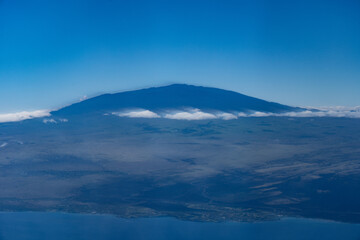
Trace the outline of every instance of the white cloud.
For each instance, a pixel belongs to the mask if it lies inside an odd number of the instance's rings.
[[[48,110],[36,110],[38,111],[34,111],[30,112],[26,111],[16,113],[0,114],[0,123],[9,122],[15,122],[30,119],[34,118],[50,116],[50,114]]]
[[[161,117],[157,114],[151,111],[147,110],[139,110],[135,111],[132,111],[116,113],[111,113],[113,114],[122,117],[139,118],[159,118]]]
[[[235,119],[239,118],[235,115],[230,113],[220,113],[216,115],[217,117],[224,120],[229,120]]]
[[[255,111],[257,112],[254,112],[250,114],[249,115],[249,116],[254,117],[267,117],[273,115],[270,113],[265,112],[261,112]]]
[[[43,119],[43,123],[47,124],[48,123],[57,123],[57,121],[53,119]]]
[[[181,120],[201,120],[210,119],[214,119],[219,118],[215,115],[210,113],[203,112],[197,109],[192,110],[194,111],[188,112],[181,112],[169,113],[164,115],[164,118],[170,119]]]
[[[45,118],[47,119],[43,119],[43,123],[47,124],[50,123],[57,124],[58,122],[63,123],[68,122],[68,119],[62,118],[56,120],[52,118]]]
[[[161,113],[157,113],[147,110],[142,109],[142,110],[131,111],[123,112],[115,112],[111,114],[122,117],[139,118],[163,118],[177,120],[198,120],[215,119],[219,119],[228,120],[235,119],[239,118],[235,115],[231,113],[220,112],[216,113],[210,113],[201,111],[198,109],[191,108],[184,110],[180,111],[176,111]],[[109,114],[105,114],[103,115],[107,115]]]

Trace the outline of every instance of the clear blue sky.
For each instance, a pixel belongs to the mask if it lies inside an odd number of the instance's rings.
[[[286,104],[303,106],[344,105],[352,106],[360,104],[360,0],[300,0],[296,1],[282,0],[215,1],[177,0],[162,1],[68,0],[0,0],[0,113],[58,107],[76,100],[85,95],[92,96],[100,93],[126,90],[172,83],[186,83],[216,87],[233,90],[253,96]]]

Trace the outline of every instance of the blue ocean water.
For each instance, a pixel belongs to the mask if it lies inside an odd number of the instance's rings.
[[[203,239],[210,240],[214,239],[229,240],[235,239],[258,240],[262,239],[273,240],[291,239],[294,240],[318,240],[337,239],[356,240],[360,240],[360,224],[352,224],[303,219],[289,218],[283,219],[279,221],[273,221],[257,223],[245,223],[231,222],[215,223],[193,222],[183,221],[172,218],[150,218],[126,219],[118,218],[113,216],[105,215],[72,214],[62,213],[40,213],[36,212],[14,213],[4,212],[0,214],[0,240],[43,240],[57,240],[61,239],[72,240],[100,240],[118,239],[125,240],[131,240],[154,239],[158,240],[179,239]]]

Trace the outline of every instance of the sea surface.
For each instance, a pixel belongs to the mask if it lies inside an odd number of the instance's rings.
[[[33,240],[49,239],[54,240],[62,239],[71,240],[92,239],[96,240],[100,239],[104,240],[113,239],[130,240],[153,239],[159,240],[178,239],[204,239],[208,240],[215,239],[227,240],[234,239],[244,239],[248,240],[263,239],[271,240],[286,239],[298,240],[302,239],[311,240],[319,239],[324,240],[329,239],[360,240],[360,224],[355,224],[332,222],[327,221],[291,218],[285,218],[281,220],[256,223],[230,222],[215,223],[182,221],[172,218],[147,218],[125,219],[107,215],[72,214],[64,213],[15,212],[14,212],[2,212],[0,215],[0,240]]]

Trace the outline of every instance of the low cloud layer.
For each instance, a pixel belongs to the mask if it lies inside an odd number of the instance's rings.
[[[168,119],[185,120],[197,120],[212,119],[216,119],[217,117],[216,115],[209,113],[198,111],[195,111],[191,112],[178,112],[169,114],[165,114],[163,117]]]
[[[282,117],[333,117],[356,118],[360,118],[360,107],[322,107],[320,108],[308,108],[307,110],[296,112],[274,113],[259,112],[243,113],[239,113],[238,116],[241,117],[267,117],[271,116]]]
[[[0,114],[0,123],[9,122],[15,122],[30,119],[39,117],[43,117],[50,116],[50,114],[48,110],[36,110],[38,111],[34,111],[30,112],[26,111],[16,113]]]
[[[215,111],[213,112],[205,112],[198,109],[192,109],[184,111],[161,112],[157,113],[147,110],[142,110],[130,111],[119,113],[113,113],[113,114],[121,117],[140,118],[162,118],[178,120],[205,120],[214,119],[231,120],[243,117],[310,117],[335,117],[356,118],[360,118],[360,107],[324,107],[322,108],[307,108],[307,110],[296,112],[275,113],[259,112],[255,111],[253,112],[241,112],[235,113]]]
[[[138,109],[112,113],[112,114],[120,117],[137,118],[161,118],[177,120],[207,120],[214,119],[231,120],[243,117],[317,117],[332,117],[355,118],[360,118],[360,106],[356,107],[323,107],[315,108],[307,107],[306,110],[297,112],[274,113],[260,112],[255,111],[253,112],[224,112],[215,110],[206,112],[198,109],[193,109],[166,111],[155,112],[144,109]],[[50,117],[51,115],[48,110],[39,110],[35,111],[25,111],[16,113],[0,114],[0,123],[9,122],[15,122],[30,119],[44,117]],[[42,121],[47,124],[55,123],[68,122],[66,118],[60,119],[46,118]]]
[[[235,114],[229,113],[220,112],[216,113],[212,113],[200,111],[199,109],[190,109],[186,111],[176,111],[157,113],[147,110],[139,110],[122,112],[112,113],[112,114],[120,117],[139,118],[163,118],[177,120],[197,120],[218,119],[222,119],[226,120],[235,119],[239,117]]]
[[[245,117],[264,117],[269,116],[290,117],[334,117],[355,118],[360,118],[360,107],[344,107],[338,106],[340,107],[332,107],[310,108],[306,109],[308,110],[297,112],[287,112],[278,114],[270,113],[256,112],[245,115]]]

